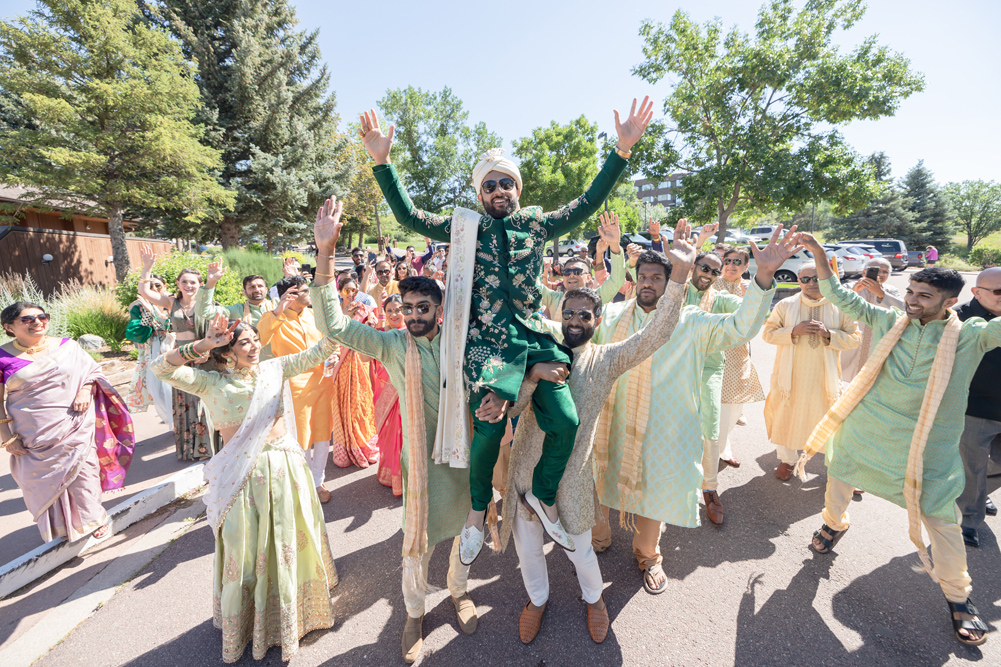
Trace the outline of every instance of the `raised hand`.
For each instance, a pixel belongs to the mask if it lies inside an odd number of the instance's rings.
[[[599,224],[598,231],[601,239],[613,253],[617,254],[621,252],[621,247],[620,243],[621,235],[621,230],[618,216],[613,212],[607,211],[602,213],[599,219]]]
[[[774,272],[778,270],[786,260],[804,248],[799,242],[803,235],[795,233],[796,226],[791,227],[788,234],[780,240],[779,236],[783,228],[783,224],[779,224],[773,232],[767,245],[760,249],[752,239],[749,244],[757,266],[755,280],[761,289],[770,289]],[[819,256],[826,257],[822,247]],[[818,275],[821,267],[818,263]]]
[[[140,248],[140,255],[143,267],[146,271],[152,270],[156,256],[153,250],[149,244],[143,243]]]
[[[674,233],[674,241],[670,249],[666,254],[672,263],[671,280],[682,283],[687,281],[695,262],[699,250],[690,242],[691,228],[688,219],[683,218],[678,221]]]
[[[634,267],[639,256],[643,251],[643,247],[637,244],[631,243],[626,246],[626,251],[628,258],[628,263],[630,267]]]
[[[653,240],[658,240],[661,234],[659,221],[656,221],[651,218],[649,222],[648,232],[651,236]]]
[[[337,200],[336,196],[330,196],[318,210],[314,230],[314,238],[318,254],[333,255],[343,224],[340,220],[343,208],[343,202]]]
[[[718,222],[703,225],[700,231],[696,243],[696,247],[700,252],[705,244],[717,231],[719,226]]]
[[[637,98],[633,100],[630,113],[625,122],[621,122],[618,110],[613,110],[618,138],[617,148],[624,151],[630,151],[644,133],[653,115],[653,104],[647,95],[637,110]]]
[[[289,257],[284,258],[282,270],[285,277],[291,277],[300,275],[300,269],[298,261],[295,257]]]
[[[227,269],[223,267],[221,261],[212,261],[208,266],[206,280],[206,286],[210,288],[214,287],[218,281],[225,273]]]
[[[298,298],[298,290],[295,286],[286,291],[276,305],[275,309],[272,311],[275,317],[279,317],[288,307],[294,301]]]
[[[390,153],[395,132],[395,125],[390,125],[387,135],[382,132],[376,112],[372,109],[360,116],[361,128],[359,132],[366,149],[377,165],[390,163]]]
[[[225,312],[219,312],[212,320],[207,329],[204,340],[208,342],[213,348],[221,347],[227,344],[232,340],[234,331],[241,321],[236,319],[231,325]]]

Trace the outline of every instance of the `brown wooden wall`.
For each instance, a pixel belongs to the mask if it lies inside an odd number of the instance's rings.
[[[61,231],[14,227],[0,239],[0,273],[29,274],[46,294],[51,294],[62,283],[77,279],[84,283],[111,286],[116,284],[114,264],[106,264],[106,259],[112,255],[111,239],[106,235],[71,230],[77,225],[78,221],[63,220],[70,229]],[[149,243],[157,254],[169,253],[173,247],[170,242],[150,239],[126,238],[131,267],[141,266],[139,250],[141,244]],[[43,266],[41,257],[46,254],[52,254],[53,261]],[[96,228],[101,221],[91,221],[92,230]]]

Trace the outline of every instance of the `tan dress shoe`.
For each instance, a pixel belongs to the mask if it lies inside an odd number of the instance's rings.
[[[589,634],[594,642],[599,644],[603,642],[607,635],[610,623],[607,608],[602,597],[598,599],[602,605],[600,609],[594,605],[590,604],[587,605],[587,622]]]
[[[703,493],[707,514],[710,521],[716,525],[722,525],[724,522],[724,510],[722,505],[719,500],[718,493],[714,490],[705,490]]]
[[[545,604],[539,609],[532,609],[532,604],[530,600],[526,605],[521,614],[519,622],[519,632],[521,640],[524,644],[529,644],[535,639],[540,629],[544,612],[546,608]]]
[[[478,618],[475,606],[467,594],[457,597],[451,597],[452,602],[456,610],[459,627],[465,634],[470,635],[474,633],[477,628]]]
[[[329,490],[325,486],[321,485],[316,489],[320,503],[324,504],[328,503],[331,499],[331,494]]]
[[[417,618],[413,618],[408,615],[403,633],[402,642],[402,650],[404,662],[408,664],[414,663],[420,655],[423,645],[422,629],[423,615]]]

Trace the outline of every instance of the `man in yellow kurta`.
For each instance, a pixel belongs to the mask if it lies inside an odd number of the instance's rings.
[[[327,503],[331,494],[323,485],[327,456],[329,452],[334,394],[334,383],[323,375],[323,363],[289,379],[298,442],[305,452],[321,502]],[[274,356],[283,356],[308,350],[324,338],[315,323],[307,281],[301,275],[282,278],[277,285],[280,301],[275,309],[262,315],[257,325],[262,345],[270,344]]]
[[[812,431],[841,394],[841,372],[839,352],[857,347],[861,341],[861,333],[855,320],[841,312],[820,294],[816,265],[810,262],[799,269],[800,293],[782,300],[776,305],[764,327],[762,337],[765,342],[777,346],[776,358],[764,412],[767,432],[770,440],[776,447],[780,463],[774,474],[779,480],[787,481]]]

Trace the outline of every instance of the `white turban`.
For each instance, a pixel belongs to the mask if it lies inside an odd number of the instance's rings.
[[[498,171],[512,177],[516,183],[516,187],[519,193],[522,189],[522,178],[518,166],[512,161],[503,156],[504,150],[500,148],[492,148],[482,155],[478,164],[474,167],[472,175],[472,183],[479,194],[482,182],[491,171]]]

